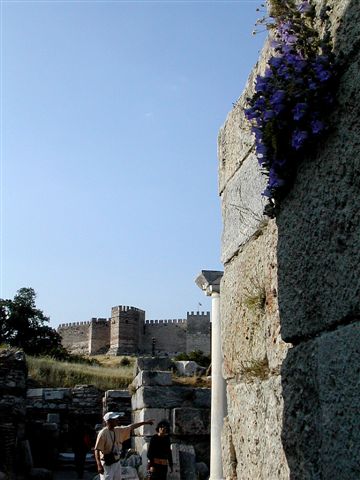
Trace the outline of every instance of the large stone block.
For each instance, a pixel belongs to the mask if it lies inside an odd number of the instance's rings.
[[[128,390],[122,389],[124,390],[108,390],[105,392],[105,396],[106,400],[122,400],[127,401],[130,397],[131,396]]]
[[[299,167],[295,185],[284,200],[277,219],[278,231],[278,272],[279,302],[282,336],[287,341],[297,342],[338,324],[360,311],[360,210],[356,201],[360,195],[359,161],[360,157],[360,89],[359,82],[353,82],[360,77],[360,54],[359,52],[350,67],[344,71],[339,86],[338,109],[334,114],[334,122],[331,134],[314,152],[312,157],[305,158]]]
[[[70,388],[57,388],[51,389],[45,388],[43,391],[43,397],[44,401],[68,401],[72,396],[72,392]]]
[[[139,371],[144,371],[142,370],[151,371],[171,371],[172,363],[170,357],[138,357],[135,367],[136,375],[137,375]]]
[[[149,371],[141,370],[137,375],[131,384],[130,389],[137,389],[142,386],[168,386],[172,384],[172,373],[168,371],[163,372],[159,371]]]
[[[225,123],[219,132],[218,141],[219,177],[219,191],[221,195],[227,184],[241,166],[250,153],[254,150],[254,137],[251,132],[250,124],[246,119],[244,113],[244,109],[247,105],[246,98],[251,95],[254,90],[254,82],[257,74],[265,71],[266,59],[269,53],[269,43],[266,42],[260,56],[259,60],[250,74],[243,93],[232,110],[228,115]]]
[[[239,248],[247,242],[259,229],[265,221],[263,214],[264,207],[266,202],[264,198],[261,194],[264,190],[266,185],[266,180],[265,176],[261,174],[257,159],[253,153],[250,153],[231,179],[229,181],[222,195],[222,210],[223,222],[222,245],[222,252],[221,259],[224,264],[228,261],[238,252]]]
[[[210,409],[181,408],[174,408],[172,411],[172,431],[174,435],[210,435]]]
[[[206,372],[206,368],[202,367],[199,365],[194,361],[174,361],[176,369],[178,375],[187,376],[201,375],[205,373]]]
[[[360,473],[359,459],[360,455],[360,376],[359,372],[360,358],[360,322],[359,322],[322,335],[316,339],[290,349],[282,368],[284,408],[283,433],[283,441],[291,473],[291,479],[296,480],[324,478],[333,478],[337,480],[352,480],[358,477]]]
[[[145,408],[133,411],[133,419],[134,423],[143,422],[154,418],[154,425],[146,425],[139,428],[135,430],[135,434],[141,436],[147,436],[155,434],[155,430],[156,426],[160,421],[165,419],[170,422],[170,409],[158,408]]]
[[[221,313],[222,347],[224,358],[224,373],[226,378],[248,376],[257,367],[263,366],[264,377],[278,370],[289,346],[283,342],[280,335],[280,324],[277,299],[277,261],[276,257],[277,237],[276,223],[271,220],[262,230],[257,238],[247,244],[238,255],[225,265],[221,286]]]
[[[202,388],[198,389],[178,386],[164,387],[157,387],[143,386],[138,389],[132,398],[132,410],[140,410],[144,408],[173,408],[181,406],[188,406],[200,408],[210,408],[210,404],[211,400],[210,395],[210,389]]]
[[[38,399],[42,399],[43,397],[43,393],[44,389],[42,388],[37,388],[33,389],[27,389],[26,395],[28,399],[34,399],[34,398]]]
[[[179,444],[179,449],[180,471],[180,480],[197,480],[196,463],[196,459],[194,447],[191,445]]]
[[[281,440],[283,402],[280,376],[274,376],[265,381],[256,381],[246,384],[229,384],[227,388],[228,404],[228,413],[227,428],[223,430],[223,444],[228,445],[222,453],[231,452],[230,456],[223,457],[224,468],[227,480],[235,478],[243,480],[265,479],[278,480],[286,480],[290,478],[286,459]],[[236,477],[228,476],[236,469]]]
[[[236,454],[233,442],[233,437],[230,424],[229,423],[229,418],[225,416],[223,426],[221,444],[222,449],[223,467],[223,476],[225,480],[233,480],[237,478],[236,473],[237,461]]]
[[[336,54],[341,56],[343,60],[348,58],[351,62],[351,57],[358,49],[358,41],[360,34],[360,14],[358,2],[357,0],[316,0],[315,2],[318,16],[323,12],[325,7],[328,7],[331,13],[329,18],[330,22],[329,30],[334,41]]]

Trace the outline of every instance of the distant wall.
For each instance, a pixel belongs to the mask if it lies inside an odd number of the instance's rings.
[[[110,345],[109,354],[117,355],[130,354],[135,354],[139,352],[140,336],[140,328],[144,321],[145,317],[145,313],[144,311],[134,307],[122,306],[117,306],[112,308],[110,335]]]
[[[91,355],[103,353],[107,352],[110,346],[110,319],[102,318],[92,318],[89,328],[89,339],[88,350]]]
[[[89,349],[90,327],[90,320],[85,322],[81,322],[64,324],[59,325],[57,332],[62,336],[62,345],[66,348],[70,348],[75,353],[88,353]]]
[[[186,331],[187,325],[185,320],[181,320],[179,321],[146,321],[143,327],[142,348],[143,353],[151,354],[152,350],[152,339],[155,339],[155,352],[157,353],[161,352],[174,353],[186,352]]]
[[[187,312],[187,325],[186,348],[186,352],[189,353],[193,351],[200,350],[205,354],[209,355],[211,350],[210,321],[210,312]]]
[[[157,320],[145,320],[145,312],[138,308],[126,306],[117,306],[112,308],[110,319],[102,318],[94,318],[89,322],[82,322],[59,325],[58,332],[62,337],[62,344],[72,352],[77,353],[94,355],[107,353],[111,355],[135,355],[141,353],[151,354],[154,339],[156,353],[169,354],[174,354],[199,350],[206,354],[210,354],[210,312],[187,312],[187,319]]]

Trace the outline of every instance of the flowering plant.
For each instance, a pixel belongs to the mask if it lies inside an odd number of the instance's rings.
[[[330,45],[326,38],[321,39],[314,27],[315,10],[308,0],[297,3],[293,0],[270,0],[270,17],[265,25],[273,32],[272,40],[273,54],[269,59],[264,75],[256,76],[254,96],[247,99],[249,106],[244,113],[251,123],[256,142],[256,155],[263,172],[269,179],[263,195],[269,199],[263,214],[274,217],[279,202],[290,188],[295,176],[298,162],[305,152],[326,130],[326,115],[334,102],[334,88],[335,70]]]

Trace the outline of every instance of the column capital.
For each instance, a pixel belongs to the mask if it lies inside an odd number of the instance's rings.
[[[202,270],[200,274],[196,277],[195,281],[196,285],[204,291],[207,296],[211,296],[214,293],[220,293],[220,283],[224,272],[222,271]]]

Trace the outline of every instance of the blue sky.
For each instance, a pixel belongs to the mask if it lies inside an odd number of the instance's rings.
[[[188,310],[210,310],[210,302],[193,282],[200,269],[220,269],[221,216],[217,185],[217,134],[233,104],[240,95],[263,43],[264,35],[251,35],[261,1],[136,2],[110,1],[3,1],[1,5],[1,120],[1,298],[12,298],[20,287],[33,287],[37,293],[37,305],[51,319],[50,325],[110,316],[111,306],[132,305],[146,310],[146,319],[183,318]]]

